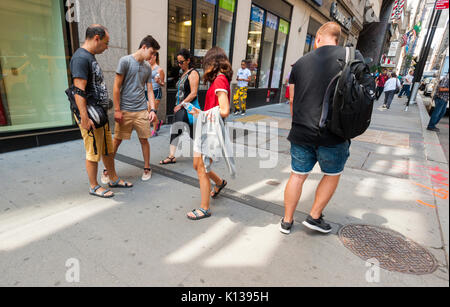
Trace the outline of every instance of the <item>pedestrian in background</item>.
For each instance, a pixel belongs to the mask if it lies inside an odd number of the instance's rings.
[[[107,29],[103,26],[97,24],[87,27],[85,41],[82,47],[75,52],[70,62],[70,67],[74,86],[84,93],[84,95],[76,94],[75,99],[80,114],[81,120],[78,124],[82,135],[86,153],[86,169],[88,174],[90,186],[89,193],[92,195],[104,198],[109,198],[114,196],[113,192],[100,186],[97,181],[98,161],[102,160],[109,175],[109,183],[110,187],[132,187],[133,185],[120,179],[116,173],[114,162],[114,151],[111,133],[108,122],[105,127],[96,129],[92,120],[88,118],[87,104],[100,104],[105,101],[109,100],[108,93],[104,80],[103,73],[95,57],[96,54],[102,54],[108,47],[110,38]]]
[[[251,71],[247,68],[247,64],[245,60],[241,60],[241,67],[237,73],[237,80],[238,82],[237,87],[237,91],[234,96],[234,106],[235,110],[234,115],[246,115],[246,102],[248,94],[248,85],[251,80],[251,75],[252,75]]]
[[[403,83],[402,88],[399,94],[398,93],[398,98],[401,98],[405,93],[408,98],[409,98],[411,93],[411,88],[414,77],[414,72],[412,69],[407,75],[402,78]]]
[[[385,83],[388,79],[389,78],[386,69],[383,69],[382,74],[379,74],[375,81],[376,81],[377,86],[376,91],[376,100],[378,100],[383,92],[384,90]]]
[[[435,103],[435,107],[427,127],[427,130],[438,132],[441,132],[436,126],[445,114],[447,109],[447,105],[449,100],[449,75],[447,71],[446,76],[441,79],[439,83],[437,88],[436,93],[433,98]]]
[[[401,84],[397,77],[396,73],[393,72],[389,74],[389,78],[386,82],[384,88],[384,92],[385,96],[384,99],[384,103],[382,107],[384,109],[390,109],[391,104],[393,100],[395,93],[400,91],[401,85]]]
[[[200,80],[199,72],[193,68],[192,57],[190,51],[186,49],[182,49],[177,55],[177,62],[182,72],[182,75],[177,83],[176,105],[174,109],[175,116],[170,137],[170,152],[166,159],[160,161],[160,165],[172,164],[176,163],[175,153],[178,146],[179,138],[183,134],[183,129],[181,129],[181,124],[184,128],[188,128],[191,139],[193,139],[193,116],[187,112],[183,106],[186,101],[192,104],[197,108],[200,109],[198,101],[198,91]]]
[[[203,63],[204,72],[205,70],[204,79],[205,83],[210,83],[211,85],[207,92],[204,111],[208,111],[219,106],[221,120],[223,121],[229,116],[230,110],[229,96],[231,92],[230,85],[233,75],[232,67],[223,49],[219,47],[214,47],[206,53]],[[219,177],[215,172],[211,171],[207,172],[202,153],[194,152],[194,159],[193,166],[197,173],[199,181],[201,194],[201,207],[188,213],[187,217],[192,220],[197,220],[209,217],[211,216],[210,203],[210,198],[216,198],[227,184],[226,180]],[[211,180],[216,184],[212,192],[211,190]],[[211,159],[208,164],[212,164]]]
[[[148,61],[152,69],[152,85],[155,98],[155,110],[158,110],[162,97],[162,89],[165,85],[165,75],[164,71],[160,66],[159,52],[156,52],[156,54],[152,56],[152,58]],[[163,121],[156,116],[153,122],[153,126],[152,137],[157,136]]]
[[[321,131],[319,124],[321,118],[324,95],[331,81],[342,69],[340,62],[346,60],[346,49],[338,44],[341,34],[341,27],[335,22],[328,22],[317,30],[315,44],[318,48],[305,55],[296,62],[291,72],[290,82],[290,97],[292,120],[292,126],[288,138],[291,143],[291,174],[285,189],[284,200],[285,214],[280,223],[280,231],[285,234],[289,234],[294,222],[294,214],[302,193],[303,185],[316,164],[319,163],[323,176],[316,190],[316,196],[310,212],[303,225],[313,230],[328,234],[332,229],[330,225],[324,221],[322,213],[336,190],[342,173],[349,155],[350,140],[344,139],[332,133],[328,130]],[[355,56],[357,60],[365,61],[362,55],[357,51]]]

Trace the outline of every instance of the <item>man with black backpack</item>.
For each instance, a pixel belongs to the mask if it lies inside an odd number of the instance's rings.
[[[72,57],[70,64],[73,82],[73,87],[68,90],[73,90],[76,106],[72,106],[78,124],[82,135],[86,152],[86,167],[90,184],[89,194],[103,198],[109,198],[114,196],[113,192],[100,186],[97,180],[98,162],[102,159],[110,177],[109,187],[122,187],[127,188],[132,187],[131,183],[121,180],[116,174],[114,162],[114,150],[111,133],[107,119],[106,112],[109,102],[108,93],[105,85],[102,71],[95,57],[96,54],[101,54],[108,48],[109,42],[109,34],[106,28],[100,25],[90,25],[86,31],[86,38],[83,46],[76,51]]]
[[[340,97],[354,91],[353,97],[364,97],[365,92],[358,88],[347,89],[346,85],[352,84],[351,76],[361,74],[355,70],[363,69],[369,76],[369,104],[362,110],[368,114],[362,114],[370,118],[375,97],[375,83],[361,54],[352,48],[345,48],[338,45],[341,32],[340,26],[334,22],[328,22],[318,30],[315,43],[316,49],[304,56],[294,64],[290,78],[290,95],[291,113],[293,117],[291,130],[288,139],[291,143],[292,172],[286,187],[284,196],[285,210],[285,215],[280,224],[280,231],[285,234],[289,234],[293,225],[293,217],[302,192],[303,184],[318,161],[324,175],[317,188],[315,200],[309,215],[302,224],[309,228],[324,233],[329,233],[332,229],[330,225],[324,221],[322,213],[335,192],[349,155],[350,138],[366,130],[370,121],[364,120],[361,127],[343,127],[333,128],[335,124],[332,117],[341,116],[340,111],[347,108],[346,100]],[[351,72],[345,63],[353,63],[363,66],[352,67]]]

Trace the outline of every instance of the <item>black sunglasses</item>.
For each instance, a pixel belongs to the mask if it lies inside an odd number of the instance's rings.
[[[178,65],[183,65],[185,62],[186,61],[177,61]]]

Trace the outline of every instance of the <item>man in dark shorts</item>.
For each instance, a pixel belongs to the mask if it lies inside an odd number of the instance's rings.
[[[327,131],[320,131],[319,124],[322,112],[322,103],[327,88],[333,77],[341,71],[340,60],[345,62],[346,54],[345,48],[338,45],[341,32],[340,26],[334,22],[328,22],[319,29],[316,36],[316,49],[304,56],[294,64],[290,78],[290,95],[291,113],[293,117],[291,130],[288,139],[291,143],[292,172],[286,187],[284,200],[285,208],[285,215],[280,224],[280,231],[286,234],[290,233],[293,223],[294,213],[301,195],[303,184],[314,167],[318,162],[324,175],[317,188],[315,200],[309,215],[303,223],[308,228],[324,233],[328,233],[332,230],[330,225],[324,222],[322,213],[337,188],[340,177],[349,156],[350,141],[342,138]],[[356,51],[356,57],[363,60],[360,53]]]

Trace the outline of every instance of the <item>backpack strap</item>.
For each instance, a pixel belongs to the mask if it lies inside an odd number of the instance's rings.
[[[341,75],[341,72],[335,76],[329,84],[325,93],[322,105],[322,111],[320,120],[319,124],[319,128],[321,129],[325,128],[329,110],[331,94],[334,90]]]
[[[326,126],[326,122],[327,122],[330,105],[331,95],[334,91],[340,78],[342,74],[342,70],[333,78],[329,84],[325,93],[325,94],[322,105],[322,111],[320,120],[319,125],[319,127],[322,131]],[[355,52],[356,52],[354,47],[345,47],[345,64],[347,65],[351,63],[355,58]]]

